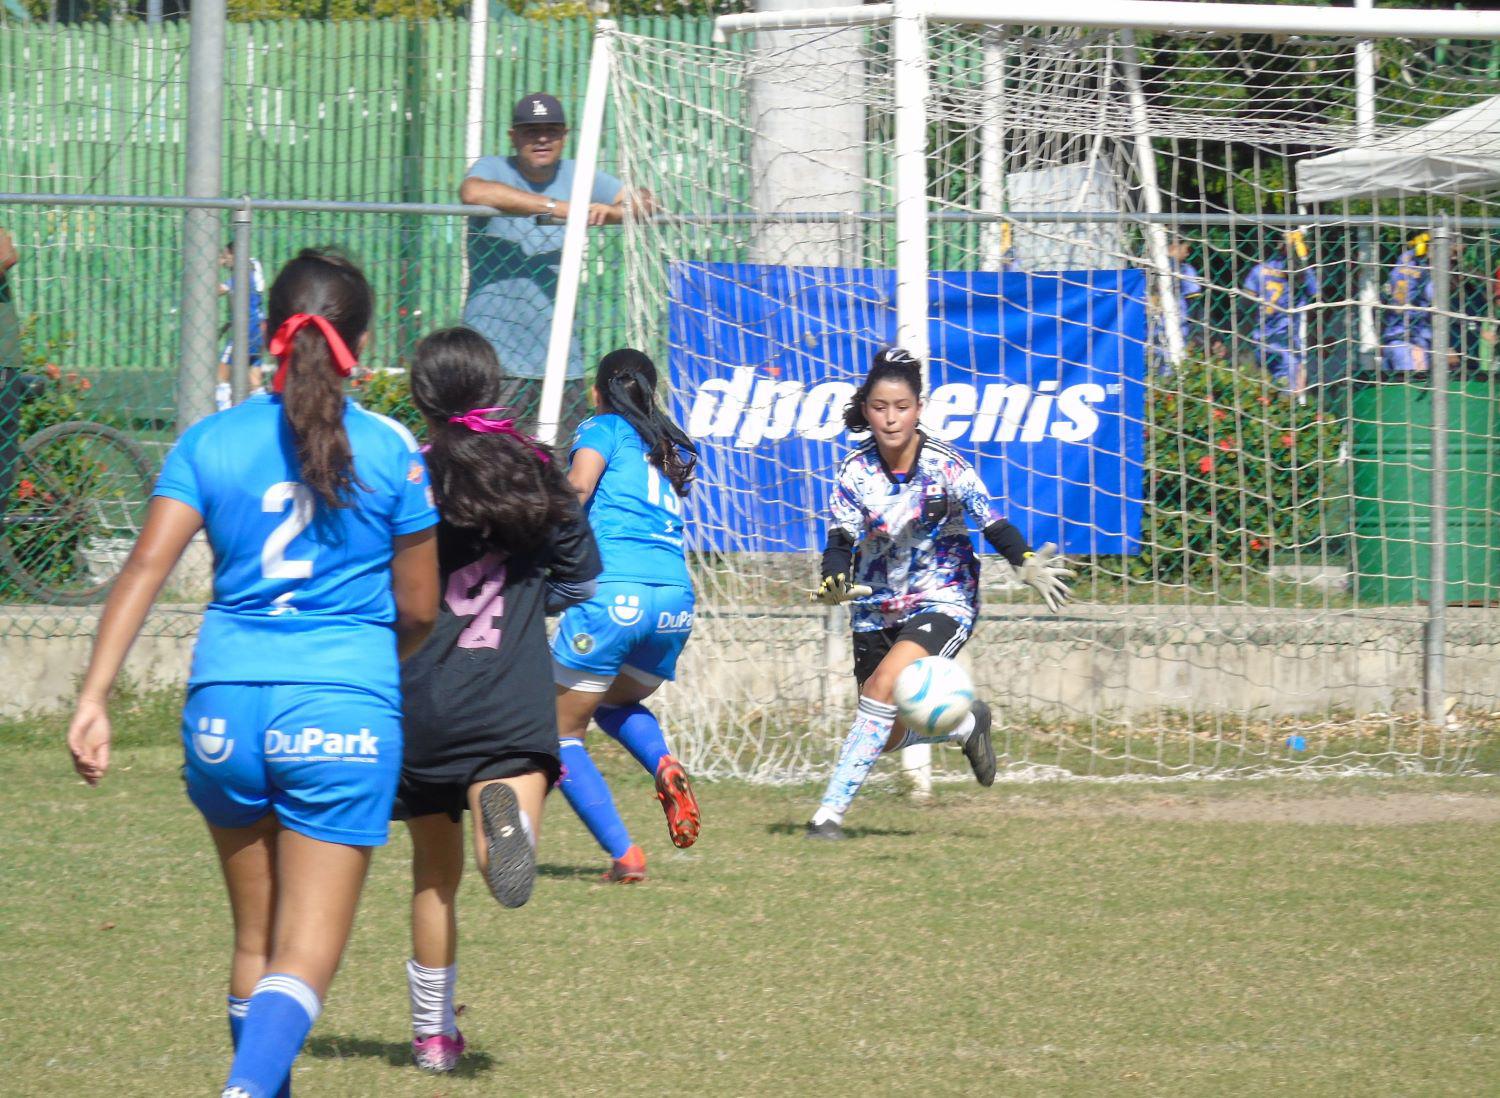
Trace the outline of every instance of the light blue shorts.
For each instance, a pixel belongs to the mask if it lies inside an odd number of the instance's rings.
[[[649,685],[674,679],[676,664],[693,626],[695,599],[691,587],[662,586],[626,581],[600,582],[595,597],[563,612],[552,645],[556,681],[565,686],[597,690],[622,671]],[[596,683],[591,685],[568,671],[579,673]]]
[[[331,684],[203,684],[190,689],[183,714],[184,774],[189,797],[211,825],[227,828],[247,827],[274,811],[282,826],[316,839],[356,846],[384,845],[403,754],[400,710],[389,701],[366,690]]]

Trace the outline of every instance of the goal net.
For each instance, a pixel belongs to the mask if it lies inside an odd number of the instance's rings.
[[[702,448],[701,479],[689,503],[699,610],[680,685],[663,703],[695,772],[789,782],[825,773],[853,712],[847,612],[809,605],[837,459],[852,445],[840,415],[875,350],[896,340],[902,279],[923,286],[930,366],[925,429],[964,452],[1030,543],[1057,542],[1080,569],[1076,603],[1054,617],[984,549],[982,618],[964,656],[997,714],[996,742],[1012,777],[1455,771],[1491,765],[1486,738],[1500,716],[1500,402],[1494,378],[1500,223],[1491,223],[1500,176],[1500,55],[1494,42],[1407,38],[1360,42],[1352,12],[1348,37],[925,24],[918,59],[899,58],[890,24],[756,31],[715,47],[611,32],[613,117],[625,180],[652,195],[660,212],[626,226],[631,338],[663,364],[671,410]],[[927,215],[924,271],[897,257],[901,117],[913,117],[906,88],[917,88]],[[936,765],[958,774],[963,757],[940,751]]]

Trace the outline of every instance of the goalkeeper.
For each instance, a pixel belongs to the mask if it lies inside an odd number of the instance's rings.
[[[1069,599],[1068,572],[1051,544],[1032,554],[1020,532],[1002,517],[977,473],[955,450],[919,430],[922,379],[919,363],[906,351],[894,348],[880,352],[844,413],[846,427],[872,436],[845,458],[838,470],[832,498],[832,521],[822,559],[822,582],[812,598],[828,604],[852,602],[854,670],[860,693],[857,712],[820,805],[807,828],[808,838],[842,839],[842,818],[880,754],[918,743],[960,743],[980,785],[991,786],[996,769],[988,706],[980,700],[958,728],[939,737],[922,737],[899,724],[893,698],[896,679],[907,666],[926,655],[956,656],[970,635],[977,614],[979,565],[965,522],[971,515],[992,547],[1005,556],[1054,613]]]

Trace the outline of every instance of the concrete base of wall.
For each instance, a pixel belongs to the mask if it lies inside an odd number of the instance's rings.
[[[1424,612],[1420,609],[1320,611],[1083,606],[1058,617],[1037,617],[1030,606],[989,607],[964,655],[982,695],[1015,706],[1068,717],[1139,714],[1158,709],[1279,715],[1333,710],[1415,712],[1422,708]],[[847,627],[842,611],[797,607],[731,614],[703,611],[679,669],[681,687],[667,687],[660,696],[662,713],[680,722],[782,723],[790,712],[814,723],[844,723],[854,696]],[[6,687],[0,698],[0,714],[14,715],[70,704],[90,650],[99,610],[0,606],[0,661]],[[1444,693],[1466,706],[1500,709],[1500,610],[1450,607]],[[144,686],[172,686],[185,682],[198,621],[197,606],[164,606],[152,614],[126,665],[127,674]]]

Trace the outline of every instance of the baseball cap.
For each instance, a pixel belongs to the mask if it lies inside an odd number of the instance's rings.
[[[543,124],[565,124],[565,118],[562,106],[558,99],[545,93],[533,93],[525,96],[517,103],[513,112],[512,126]]]

